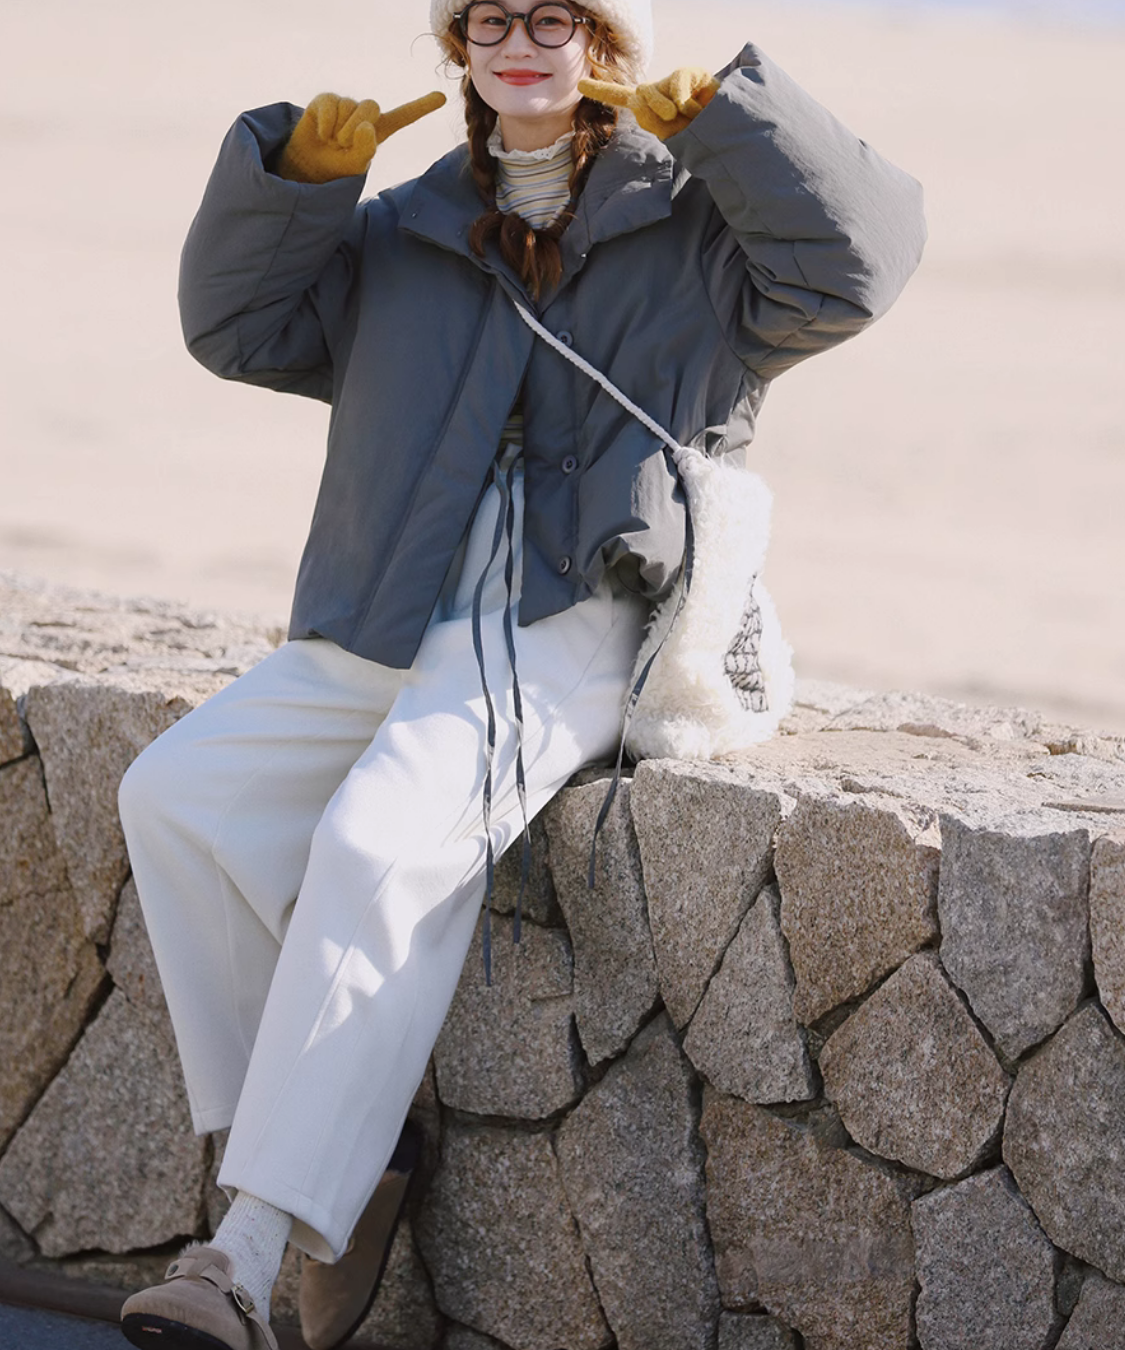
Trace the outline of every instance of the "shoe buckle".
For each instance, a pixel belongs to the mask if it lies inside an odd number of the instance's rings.
[[[248,1291],[240,1284],[234,1283],[232,1287],[232,1296],[239,1309],[246,1314],[252,1313],[256,1306],[254,1300]]]

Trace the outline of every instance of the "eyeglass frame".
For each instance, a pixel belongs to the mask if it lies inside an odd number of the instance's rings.
[[[523,13],[507,10],[499,0],[470,0],[469,4],[452,16],[459,26],[464,39],[476,46],[487,47],[498,46],[506,41],[516,20],[522,21],[529,38],[535,45],[545,50],[560,50],[572,41],[579,25],[594,27],[594,20],[588,16],[575,14],[562,0],[542,0]],[[536,38],[532,28],[531,20],[536,11],[547,7],[566,10],[572,20],[572,30],[565,42],[555,45],[542,43]],[[494,42],[480,42],[468,37],[468,16],[471,9],[484,5],[489,5],[501,10],[507,18],[507,26],[503,34]]]

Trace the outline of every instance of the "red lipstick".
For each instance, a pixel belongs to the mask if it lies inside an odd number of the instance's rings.
[[[498,78],[509,84],[520,86],[531,85],[550,78],[549,74],[532,70],[515,69],[496,73]]]

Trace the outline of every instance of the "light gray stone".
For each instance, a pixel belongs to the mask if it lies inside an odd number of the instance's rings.
[[[0,573],[0,653],[88,674],[118,671],[127,665],[133,671],[175,670],[192,675],[203,698],[263,658],[285,638],[280,626],[215,612],[191,611],[168,601],[114,597]]]
[[[1085,1279],[1077,1305],[1057,1346],[1057,1350],[1125,1350],[1125,1286],[1113,1282],[1092,1271]]]
[[[939,853],[937,820],[929,810],[885,797],[804,796],[779,831],[775,863],[782,896],[781,919],[796,977],[794,1011],[799,1022],[810,1024],[841,1003],[865,993],[872,984],[934,938],[937,932],[935,907]]]
[[[923,1350],[1043,1350],[1055,1323],[1054,1289],[1055,1253],[1026,1202],[1021,1198],[1006,1168],[999,1167],[918,1199],[911,1210],[921,1291],[916,1310],[918,1336]]]
[[[117,898],[128,873],[128,862],[117,810],[117,790],[125,770],[141,750],[194,705],[184,696],[146,687],[137,678],[122,676],[115,685],[80,677],[29,690],[25,714],[42,756],[54,828],[80,909],[87,936],[100,943],[107,939]]]
[[[551,1140],[547,1134],[453,1124],[444,1136],[441,1167],[423,1203],[416,1227],[421,1252],[433,1280],[438,1306],[445,1315],[518,1350],[599,1350],[612,1339],[591,1281],[576,1224],[565,1197]]]
[[[95,946],[87,940],[50,822],[38,758],[31,757],[0,768],[0,1150],[4,1146],[63,1063],[79,1035],[102,985],[104,972]]]
[[[796,1350],[796,1341],[792,1331],[777,1319],[767,1315],[746,1314],[723,1311],[719,1321],[717,1350]]]
[[[815,1095],[815,1085],[806,1047],[793,1013],[794,980],[780,926],[780,896],[774,887],[762,890],[723,956],[722,965],[712,979],[685,1038],[684,1049],[698,1071],[717,1089],[762,1104],[801,1100]]]
[[[1091,941],[1095,976],[1102,1003],[1119,1031],[1125,1031],[1125,831],[1096,839],[1092,847],[1089,896]]]
[[[1125,1283],[1125,1047],[1096,1003],[1081,1008],[1056,1035],[1020,1068],[1009,1099],[1003,1142],[1003,1157],[1048,1236],[1056,1245],[1103,1271],[1112,1279]]]
[[[513,921],[506,916],[492,916],[492,986],[485,984],[482,937],[484,919],[480,919],[460,980],[433,1054],[438,1095],[444,1105],[481,1114],[539,1120],[571,1104],[582,1093],[583,1071],[573,1023],[572,954],[566,933],[525,923],[519,945],[513,943]]]
[[[667,1016],[663,1013],[640,1033],[626,1054],[587,1095],[559,1130],[557,1152],[567,1198],[576,1218],[605,1315],[621,1350],[710,1350],[719,1301],[704,1206],[703,1155],[696,1136],[692,1075]]]
[[[972,745],[988,740],[1006,741],[1032,739],[1039,733],[1042,720],[1038,712],[1016,707],[976,707],[925,693],[893,691],[877,693],[840,711],[829,725],[835,731],[900,731],[908,733],[962,739]]]
[[[522,905],[522,917],[546,927],[562,927],[564,922],[556,894],[548,839],[542,814],[531,821],[529,830],[531,847],[528,878]],[[522,869],[523,853],[522,835],[518,835],[498,861],[495,873],[493,907],[497,913],[514,915],[517,907]]]
[[[820,1350],[901,1350],[910,1343],[914,1266],[909,1210],[914,1187],[817,1136],[816,1132],[777,1118],[761,1108],[706,1089],[701,1132],[707,1144],[708,1213],[723,1304],[733,1310],[754,1310],[759,1303]]]
[[[942,857],[938,904],[942,936],[940,952],[943,965],[995,1039],[1001,1053],[1013,1060],[1057,1029],[1074,1010],[1083,994],[1090,943],[1088,928],[1089,838],[1084,829],[1027,835],[972,828],[952,816],[942,818]]]
[[[161,1019],[167,1019],[166,1004],[158,971],[145,925],[135,882],[131,877],[123,888],[117,907],[112,933],[107,968],[116,985],[132,1003],[143,1006]],[[170,1020],[166,1022],[168,1035],[172,1036]]]
[[[48,683],[60,673],[56,668],[43,662],[23,660],[6,656],[0,652],[0,766],[34,752],[34,741],[22,714],[21,701],[32,683]]]
[[[647,761],[638,766],[632,789],[631,805],[642,861],[649,914],[662,996],[678,1029],[689,1022],[723,953],[769,873],[774,835],[782,818],[784,799],[778,790],[757,788],[748,773],[714,764]]]
[[[61,1256],[89,1249],[123,1253],[194,1234],[199,1224],[207,1152],[205,1140],[192,1135],[190,1116],[175,1047],[165,1041],[159,1022],[115,991],[15,1137],[0,1163],[0,1201],[48,1257]]]
[[[828,1097],[835,1103],[851,1135],[868,1150],[923,1172],[950,1180],[974,1166],[1000,1129],[1010,1080],[948,982],[935,955],[920,952],[896,972],[829,1038],[818,1059]]]
[[[623,1051],[655,1003],[659,988],[639,851],[629,809],[632,783],[623,780],[599,837],[594,890],[588,888],[588,866],[596,821],[608,788],[604,780],[563,790],[543,813],[557,893],[574,948],[574,1008],[579,1035],[590,1062],[595,1065]]]

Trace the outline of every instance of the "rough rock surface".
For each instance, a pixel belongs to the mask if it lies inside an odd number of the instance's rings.
[[[415,1225],[422,1255],[433,1278],[437,1304],[444,1313],[519,1350],[598,1350],[609,1342],[610,1334],[591,1283],[577,1228],[563,1189],[550,1136],[493,1128],[452,1124],[445,1135],[441,1165]]]
[[[1096,839],[1092,848],[1089,898],[1092,951],[1096,982],[1102,1002],[1119,1031],[1125,1031],[1125,831]]]
[[[632,782],[622,781],[598,841],[595,889],[588,888],[588,865],[596,820],[607,790],[604,780],[563,790],[544,812],[557,895],[574,948],[574,1008],[579,1035],[590,1062],[595,1065],[623,1051],[658,997],[658,981],[638,846],[629,811]]]
[[[190,1116],[175,1048],[165,1040],[160,1024],[120,993],[113,994],[13,1140],[0,1165],[0,1202],[49,1257],[98,1248],[117,1253],[154,1246],[197,1232],[207,1153],[206,1140],[192,1135]]]
[[[542,814],[530,822],[531,851],[528,878],[523,898],[522,913],[524,918],[547,927],[563,927],[563,919],[555,892],[555,883],[550,860],[550,847]],[[522,836],[518,836],[496,864],[493,903],[495,912],[514,915],[519,895],[523,851]]]
[[[6,1211],[0,1208],[0,1261],[22,1266],[34,1259],[37,1254],[36,1248]]]
[[[913,1203],[912,1220],[917,1246],[917,1266],[921,1289],[916,1311],[918,1335],[923,1350],[1042,1350],[1055,1323],[1054,1288],[1055,1252],[1025,1200],[1020,1196],[1006,1168],[999,1167],[923,1197]]]
[[[167,1017],[165,998],[145,925],[135,882],[131,877],[124,886],[118,904],[111,939],[107,968],[117,988],[123,992],[130,1002],[146,1008],[159,1018],[166,1019],[167,1035],[172,1038],[171,1022]]]
[[[678,1029],[688,1023],[723,953],[769,873],[773,837],[781,820],[785,801],[779,791],[758,789],[746,773],[717,764],[689,764],[670,761],[647,761],[639,764],[633,784],[631,802],[644,873],[644,881],[662,996]]]
[[[1084,1281],[1077,1305],[1057,1346],[1057,1350],[1125,1350],[1125,1286],[1109,1281],[1096,1272],[1091,1272]]]
[[[44,681],[48,678],[47,669],[43,663],[23,660],[0,655],[0,766],[34,751],[34,742],[22,714],[20,703],[31,684]]]
[[[95,947],[87,939],[51,826],[38,758],[28,758],[0,769],[0,1148],[5,1144],[62,1064],[80,1034],[101,985],[103,969]]]
[[[709,1350],[720,1305],[704,1207],[703,1155],[696,1137],[691,1068],[685,1061],[668,1017],[663,1013],[639,1034],[627,1053],[586,1096],[558,1132],[557,1152],[567,1198],[578,1223],[601,1303],[620,1350]]]
[[[1090,866],[1090,842],[1084,829],[1024,835],[973,828],[948,815],[942,819],[942,861],[938,900],[942,937],[940,957],[951,978],[965,992],[975,1013],[993,1035],[999,1050],[1013,1060],[1056,1030],[1075,1008],[1083,994],[1089,945],[1087,896]]]
[[[920,952],[896,972],[830,1037],[818,1057],[827,1095],[835,1103],[851,1135],[866,1149],[925,1173],[949,1179],[973,1167],[1000,1127],[1010,1081],[970,1016],[947,981],[935,955]]]
[[[1088,1003],[1036,1054],[1021,1067],[1009,1099],[1003,1142],[1003,1157],[1052,1242],[1120,1282],[1125,1282],[1125,1083],[1125,1047],[1097,1005]]]
[[[481,917],[454,998],[433,1052],[438,1094],[445,1105],[476,1113],[531,1119],[543,1118],[571,1104],[581,1092],[583,1082],[581,1058],[573,1028],[571,948],[566,933],[524,923],[519,946],[513,943],[513,920],[504,916],[492,916],[492,986],[485,984]]]
[[[761,1108],[705,1090],[701,1131],[707,1144],[708,1212],[724,1306],[735,1310],[752,1308],[757,1301],[821,1350],[900,1350],[910,1342],[914,1275],[913,1242],[909,1221],[910,1192],[907,1184],[842,1149],[824,1145],[811,1131],[773,1116]]]
[[[490,1337],[464,1326],[450,1324],[440,1350],[503,1350],[499,1342]]]
[[[743,1314],[724,1311],[719,1321],[717,1350],[795,1350],[796,1341],[792,1332],[776,1319],[767,1315]]]
[[[828,725],[833,730],[899,731],[917,735],[937,734],[980,742],[986,739],[1008,741],[1034,738],[1039,731],[1042,719],[1038,713],[1024,708],[974,707],[936,696],[912,691],[879,692],[839,712]]]
[[[112,686],[94,679],[74,678],[31,689],[26,700],[26,716],[42,756],[54,827],[89,938],[102,943],[107,938],[117,897],[128,873],[128,862],[117,811],[117,789],[127,767],[144,747],[194,705],[177,694],[164,695],[133,677],[121,676],[122,684]]]
[[[204,696],[263,658],[283,640],[283,630],[252,618],[201,610],[189,611],[172,602],[149,599],[129,599],[33,581],[0,572],[0,652],[56,669],[89,674],[130,671],[175,672],[179,678],[191,676]]]
[[[780,926],[780,897],[775,888],[765,887],[745,917],[696,1011],[683,1046],[695,1067],[716,1089],[762,1104],[800,1100],[814,1096],[814,1081],[807,1050],[793,1013],[794,980]]]
[[[930,811],[888,798],[804,796],[779,831],[775,862],[782,897],[781,920],[797,981],[793,1007],[798,1020],[808,1025],[838,1005],[861,994],[935,936],[939,839],[936,820]]]

